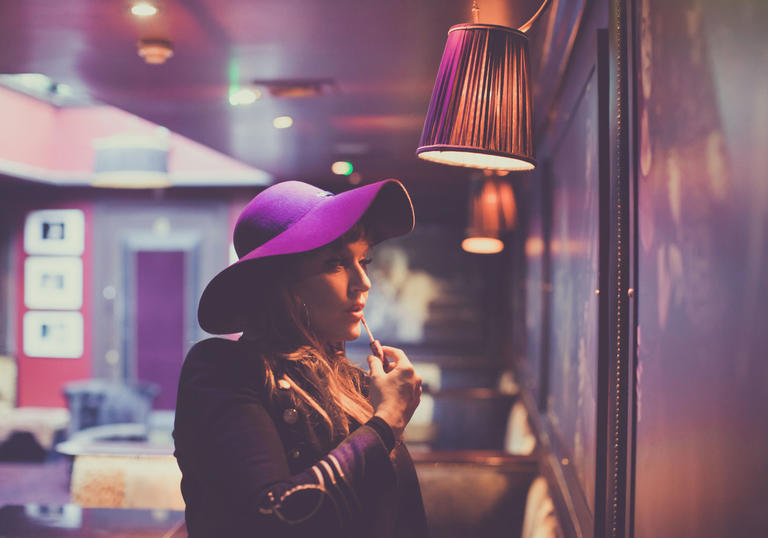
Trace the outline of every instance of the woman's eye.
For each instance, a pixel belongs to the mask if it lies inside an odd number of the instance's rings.
[[[344,261],[340,258],[331,258],[326,261],[325,264],[328,269],[333,270],[337,269],[344,266]]]
[[[372,262],[373,261],[371,258],[362,259],[360,263],[363,268],[367,268]]]

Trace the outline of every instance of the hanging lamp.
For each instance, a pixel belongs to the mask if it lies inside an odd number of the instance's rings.
[[[485,254],[499,253],[504,247],[503,237],[506,232],[513,229],[516,223],[517,215],[517,208],[513,190],[511,184],[503,179],[491,173],[473,178],[470,184],[469,209],[468,215],[469,223],[466,232],[466,237],[462,242],[462,249],[470,253]]]
[[[475,0],[472,8],[474,22],[450,27],[422,133],[416,153],[422,159],[455,166],[512,171],[532,170],[536,164],[533,149],[533,97],[531,92],[530,67],[527,32],[549,4],[549,0],[544,0],[534,16],[518,29],[496,25],[479,23],[479,9]]]

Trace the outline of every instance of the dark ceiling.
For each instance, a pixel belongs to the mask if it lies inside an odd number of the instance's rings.
[[[423,162],[414,156],[448,27],[471,19],[471,0],[231,0],[158,0],[159,15],[142,21],[131,15],[127,0],[0,0],[0,73],[43,73],[93,100],[117,106],[273,174],[277,180],[300,179],[341,189],[347,179],[331,175],[330,166],[334,160],[351,160],[365,182],[392,176],[403,180],[416,197],[426,197],[452,211],[465,196],[468,170]],[[317,79],[333,79],[336,88],[322,96],[302,98],[277,98],[266,93],[251,106],[231,107],[228,100],[230,81],[245,85],[254,80]],[[484,1],[480,1],[480,22],[518,26],[537,10],[539,0]],[[139,38],[163,38],[172,41],[175,55],[162,65],[146,65],[136,52]],[[561,2],[554,1],[552,9],[531,32],[533,64],[541,68],[541,44],[552,39],[552,23]],[[274,130],[272,118],[288,114],[296,121],[290,129]]]

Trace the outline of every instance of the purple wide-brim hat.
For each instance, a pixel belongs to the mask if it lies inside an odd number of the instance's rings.
[[[409,233],[414,227],[413,205],[405,188],[398,180],[388,179],[346,191],[336,195],[303,182],[289,181],[276,184],[259,193],[245,208],[238,219],[234,233],[234,244],[239,260],[217,274],[208,284],[201,297],[198,310],[198,320],[204,330],[213,334],[228,334],[242,331],[242,314],[249,308],[260,308],[251,301],[258,298],[253,292],[243,293],[246,287],[250,290],[257,289],[256,282],[261,278],[269,278],[268,272],[264,271],[266,258],[305,252],[327,245],[340,237],[365,216],[371,244]]]

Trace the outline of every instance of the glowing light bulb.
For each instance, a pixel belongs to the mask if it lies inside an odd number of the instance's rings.
[[[470,237],[463,240],[462,245],[462,249],[470,253],[485,254],[494,254],[502,251],[504,247],[504,243],[499,239],[487,237]]]
[[[261,92],[251,88],[241,88],[230,93],[229,98],[229,103],[233,106],[248,105],[253,103],[261,97]]]
[[[137,2],[132,5],[131,9],[131,13],[135,16],[140,17],[148,17],[156,15],[158,11],[157,7],[152,4],[148,2]]]
[[[293,119],[289,116],[280,116],[273,119],[273,127],[277,129],[283,129],[290,128],[293,124]]]

